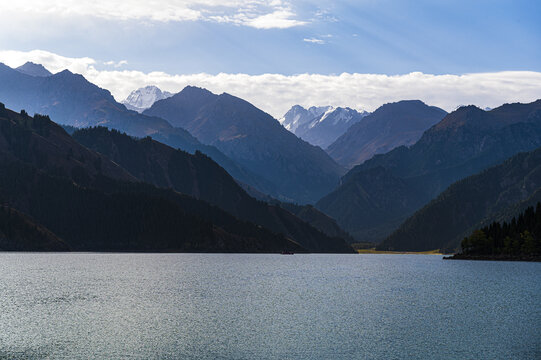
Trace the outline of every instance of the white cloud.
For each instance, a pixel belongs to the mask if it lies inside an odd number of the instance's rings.
[[[303,25],[308,22],[295,19],[296,15],[290,3],[285,1],[277,0],[135,0],[57,0],[53,2],[40,0],[19,0],[10,2],[0,1],[0,18],[8,19],[13,16],[22,17],[27,21],[34,17],[59,17],[90,16],[110,20],[134,20],[163,22],[194,21],[198,20],[224,22],[253,27],[258,29],[285,28]]]
[[[123,60],[116,62],[112,60],[104,62],[103,63],[103,64],[108,66],[112,66],[116,68],[119,68],[127,64],[128,63],[127,60]]]
[[[77,58],[66,57],[46,51],[40,50],[34,50],[26,52],[9,50],[0,50],[0,61],[11,67],[16,67],[23,64],[28,61],[44,65],[49,71],[54,73],[66,69],[76,73],[84,74],[96,64],[95,60],[87,57]]]
[[[282,28],[287,28],[306,24],[306,22],[293,19],[291,18],[296,15],[288,9],[281,9],[268,14],[258,16],[252,19],[248,19],[245,24],[252,27],[260,29]]]
[[[325,44],[325,41],[321,39],[313,38],[304,38],[303,41],[306,42],[317,44]]]
[[[96,60],[89,58],[71,58],[40,50],[27,52],[13,51],[0,51],[0,61],[15,68],[27,61],[39,62],[54,73],[66,68],[73,72],[81,73],[90,81],[102,87],[110,90],[117,100],[122,100],[133,90],[146,85],[157,85],[163,90],[178,92],[187,85],[204,87],[216,93],[226,92],[245,99],[279,119],[294,103],[305,106],[318,105],[346,106],[373,111],[384,103],[408,99],[420,99],[428,104],[438,106],[450,111],[462,104],[475,104],[482,108],[489,107],[493,108],[508,102],[531,102],[541,97],[541,72],[511,71],[488,73],[478,73],[458,75],[434,75],[417,72],[399,75],[344,73],[338,75],[302,74],[288,76],[279,74],[248,75],[244,74],[208,74],[204,73],[176,75],[159,72],[146,73],[132,70],[96,70]]]

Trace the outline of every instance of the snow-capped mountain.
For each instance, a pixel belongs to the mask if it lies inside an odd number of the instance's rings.
[[[288,111],[280,121],[284,127],[299,137],[312,144],[325,148],[334,142],[340,136],[352,125],[358,122],[369,113],[365,111],[360,112],[348,107],[334,107],[330,106],[312,107],[306,109],[299,105],[295,105]]]
[[[309,122],[315,118],[323,114],[332,107],[330,106],[325,106],[317,107],[313,106],[308,109],[306,109],[299,105],[295,105],[279,120],[286,129],[294,133],[298,127],[304,124]]]
[[[166,91],[161,91],[157,86],[151,85],[132,91],[128,97],[122,102],[128,109],[136,111],[140,113],[146,109],[151,107],[156,101],[168,98],[174,94]]]

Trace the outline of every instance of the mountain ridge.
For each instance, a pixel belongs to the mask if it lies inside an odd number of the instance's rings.
[[[469,107],[460,108],[445,117],[441,122],[427,130],[417,142],[410,147],[401,146],[383,154],[379,154],[350,170],[342,179],[342,184],[332,193],[320,200],[315,206],[337,220],[341,226],[359,240],[382,241],[405,220],[423,205],[427,203],[453,183],[499,163],[520,152],[530,151],[541,145],[541,100],[527,104],[505,105],[487,112]],[[365,185],[357,179],[370,179],[362,174],[381,167],[385,169],[389,175],[402,181],[405,185],[403,194],[415,194],[420,203],[404,207],[402,197],[393,195],[392,188],[371,196],[386,198],[387,210],[392,212],[399,207],[404,210],[399,218],[384,216],[368,224],[354,214],[361,213],[359,198],[351,189]],[[346,225],[346,213],[355,220],[348,220]],[[377,233],[375,237],[367,238],[369,233]]]
[[[24,109],[31,113],[48,114],[59,123],[76,127],[97,126],[105,126],[123,131],[131,135],[139,137],[151,136],[156,140],[192,153],[199,150],[210,156],[222,166],[239,181],[250,185],[265,193],[274,192],[274,185],[268,181],[244,168],[221,152],[215,147],[203,144],[186,130],[174,127],[167,121],[158,117],[146,116],[130,110],[115,100],[108,90],[102,89],[86,80],[82,75],[74,74],[67,70],[62,71],[49,77],[35,77],[21,73],[5,65],[0,62],[0,98],[9,108]]]
[[[16,113],[0,106],[0,202],[33,218],[38,226],[43,226],[62,239],[72,250],[87,251],[182,251],[257,252],[306,251],[303,247],[287,238],[252,223],[240,220],[220,209],[205,202],[169,189],[160,189],[152,185],[141,182],[107,158],[90,150],[74,141],[62,128],[45,116],[30,117],[25,113]],[[18,230],[28,234],[23,224]],[[39,241],[35,249],[48,250],[39,247]]]
[[[283,127],[276,119],[242,99],[226,93],[216,95],[205,89],[189,86],[170,98],[158,101],[149,109],[145,110],[143,114],[163,117],[174,125],[185,128],[204,143],[215,146],[244,167],[261,176],[277,186],[277,193],[269,194],[282,200],[308,203],[312,202],[336,186],[343,171],[323,150],[299,139]]]
[[[541,194],[541,147],[531,152],[518,154],[500,164],[454,183],[437,197],[405,221],[401,226],[379,245],[378,249],[414,250],[419,251],[438,249],[445,249],[452,251],[458,248],[463,237],[468,235],[475,229],[502,218],[506,220],[536,202],[533,196]],[[519,209],[513,209],[518,205]]]
[[[88,148],[105,155],[141,180],[163,188],[170,188],[217,206],[240,219],[258,224],[277,233],[282,233],[311,251],[332,251],[340,249],[345,251],[347,247],[342,241],[324,236],[300,219],[280,206],[266,204],[251,197],[242,189],[228,173],[211,159],[199,152],[192,155],[169,147],[149,138],[135,139],[116,131],[112,131],[105,128],[91,128],[77,130],[72,137]],[[328,220],[325,224],[332,223]],[[337,233],[337,229],[332,229]]]
[[[447,113],[443,110],[433,106],[429,106],[418,100],[403,100],[398,102],[385,104],[350,127],[327,148],[327,152],[339,163],[349,168],[362,163],[376,154],[385,153],[399,146],[411,146],[422,136],[423,132],[440,121]]]
[[[14,69],[22,73],[32,76],[45,77],[50,76],[53,74],[48,70],[43,66],[44,65],[34,63],[29,61],[24,64]]]

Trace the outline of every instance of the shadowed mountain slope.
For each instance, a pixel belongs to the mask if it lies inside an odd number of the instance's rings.
[[[437,197],[407,220],[388,238],[378,248],[388,250],[408,250],[457,249],[461,240],[475,229],[479,228],[486,224],[501,218],[502,214],[513,215],[529,206],[535,204],[541,194],[541,148],[531,152],[518,154],[500,165],[490,168],[478,174],[466,178],[452,185]],[[514,209],[519,204],[521,209]]]
[[[533,150],[541,145],[541,100],[527,104],[507,104],[487,112],[472,106],[460,108],[446,116],[442,121],[425,132],[419,141],[409,148],[401,146],[385,154],[377,155],[360,165],[355,167],[342,178],[342,184],[333,192],[319,201],[317,207],[337,220],[339,224],[359,240],[380,241],[387,237],[405,219],[448,187],[452,183],[497,164],[520,152]],[[386,178],[389,184],[369,193],[364,190],[376,181],[381,172],[370,175],[377,168],[385,168]],[[379,209],[380,217],[367,220],[364,209],[372,207]]]
[[[24,109],[30,113],[48,114],[58,123],[75,127],[104,126],[120,130],[134,136],[142,137],[150,136],[159,141],[192,153],[198,150],[210,156],[230,173],[235,178],[264,192],[272,192],[274,188],[272,184],[242,167],[226,156],[215,147],[202,144],[184,129],[174,127],[167,121],[158,117],[146,116],[133,111],[127,110],[125,106],[115,101],[109,92],[89,82],[82,76],[65,70],[56,74],[46,77],[29,76],[0,63],[0,99],[8,108],[17,109]]]
[[[327,148],[327,152],[339,163],[349,168],[362,163],[376,154],[385,153],[401,145],[411,146],[422,136],[423,132],[443,119],[447,113],[443,110],[433,106],[429,106],[418,100],[408,100],[384,105],[354,124],[341,136]]]
[[[168,189],[159,189],[154,186],[136,181],[134,176],[102,155],[92,151],[74,141],[62,128],[44,116],[30,117],[24,113],[18,114],[6,109],[0,105],[0,204],[4,204],[32,217],[36,223],[46,227],[62,239],[73,250],[110,251],[178,251],[257,252],[304,251],[301,246],[284,237],[252,223],[240,220],[222,210],[207,203]],[[34,242],[35,250],[45,250]],[[9,238],[12,243],[17,238]]]
[[[37,224],[27,216],[16,210],[8,206],[0,205],[0,251],[65,251],[69,250],[69,246],[62,240],[46,228]]]
[[[73,135],[74,139],[89,148],[106,156],[123,167],[139,179],[163,188],[172,188],[180,192],[208,202],[221,208],[241,219],[261,225],[275,232],[284,234],[311,251],[344,252],[351,251],[342,239],[334,238],[325,235],[300,219],[291,212],[255,199],[248,195],[225,170],[208,157],[198,152],[194,155],[175,149],[148,138],[135,139],[117,131],[111,131],[105,128],[90,128],[76,131]],[[323,227],[332,237],[340,233]],[[325,224],[322,219],[317,224]]]
[[[301,140],[281,126],[278,121],[249,103],[226,93],[219,95],[214,94],[204,89],[193,87],[188,87],[168,99],[158,101],[149,109],[145,110],[144,114],[152,116],[160,116],[175,125],[186,129],[204,143],[215,146],[238,163],[276,185],[276,193],[270,194],[282,200],[293,200],[300,203],[313,202],[334,188],[338,183],[342,170],[324,151]]]

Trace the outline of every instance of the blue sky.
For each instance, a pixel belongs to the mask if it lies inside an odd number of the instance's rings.
[[[509,70],[530,70],[541,71],[541,1],[455,0],[376,1],[358,0],[354,1],[296,1],[289,3],[293,18],[306,24],[284,28],[262,29],[234,24],[205,21],[150,21],[144,18],[123,20],[115,18],[105,19],[93,15],[91,7],[86,14],[66,16],[27,14],[28,18],[37,24],[11,22],[9,27],[4,27],[0,35],[0,48],[22,50],[43,49],[68,56],[78,57],[87,56],[98,59],[126,59],[133,69],[145,71],[161,70],[171,73],[271,73],[292,74],[308,72],[328,74],[346,72],[398,74],[420,71],[432,74],[482,72]],[[324,43],[307,42],[303,39],[313,39]]]
[[[93,71],[137,71],[147,74],[158,70],[171,75],[228,73],[252,75],[275,74],[290,76],[297,74],[370,74],[405,75],[414,72],[436,75],[520,71],[541,72],[541,1],[433,0],[398,1],[384,0],[332,1],[235,0],[155,0],[152,5],[146,0],[121,1],[117,0],[69,1],[20,0],[0,3],[0,19],[3,25],[0,34],[0,51],[17,51],[23,54],[37,49],[71,59],[91,58]],[[125,97],[127,89],[103,80],[101,84],[108,84],[115,96]],[[351,106],[375,106],[362,99]],[[0,59],[7,63],[16,61],[6,55]],[[319,99],[306,99],[305,104]],[[484,106],[488,104],[497,100],[486,100]],[[56,63],[44,64],[54,68]]]

